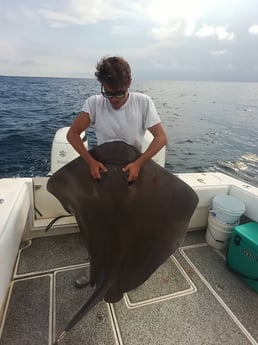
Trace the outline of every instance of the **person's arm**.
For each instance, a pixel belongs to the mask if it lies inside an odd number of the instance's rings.
[[[152,133],[153,137],[152,141],[146,150],[138,159],[133,162],[128,164],[123,170],[124,171],[129,173],[128,180],[130,182],[136,180],[139,174],[141,168],[143,164],[154,156],[163,147],[167,144],[167,136],[165,131],[161,123],[159,123],[147,129]]]
[[[150,159],[157,153],[161,150],[161,148],[167,145],[167,136],[162,124],[160,123],[151,127],[147,129],[151,132],[152,136],[153,134],[153,139],[152,141],[146,150],[136,161],[141,166],[148,160]]]
[[[68,141],[78,153],[89,165],[92,177],[95,179],[99,179],[101,178],[100,174],[100,170],[107,171],[106,167],[100,162],[95,160],[90,154],[87,149],[86,149],[82,139],[81,140],[80,134],[84,131],[89,127],[91,122],[89,114],[83,111],[81,111],[72,124],[67,134],[67,139]]]

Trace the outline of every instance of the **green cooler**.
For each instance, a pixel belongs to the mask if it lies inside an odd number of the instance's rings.
[[[239,274],[240,277],[252,288],[258,293],[258,223],[252,222],[236,226],[233,229],[227,254],[227,264],[229,268]]]

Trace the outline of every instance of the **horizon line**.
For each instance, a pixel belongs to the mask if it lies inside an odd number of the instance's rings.
[[[184,82],[223,82],[228,83],[226,82],[233,83],[258,83],[258,80],[222,80],[202,79],[163,79],[154,79],[150,78],[134,79],[134,78],[131,80],[138,81],[163,81]],[[51,76],[31,75],[8,75],[0,74],[0,77],[9,78],[33,78],[64,79],[88,79],[97,81],[97,79],[93,77],[73,76]]]

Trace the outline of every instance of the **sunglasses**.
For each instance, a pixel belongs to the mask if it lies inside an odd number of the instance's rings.
[[[118,98],[116,99],[121,99],[125,97],[126,91],[118,91],[118,93],[113,93],[108,91],[108,92],[104,90],[103,85],[101,87],[101,92],[104,97],[110,99],[113,97]]]

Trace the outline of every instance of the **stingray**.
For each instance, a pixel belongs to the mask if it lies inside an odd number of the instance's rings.
[[[100,180],[94,180],[91,176],[88,165],[82,157],[78,157],[53,174],[48,181],[47,188],[61,203],[66,211],[74,215],[84,239],[89,254],[90,266],[90,285],[95,287],[95,291],[68,324],[54,344],[58,344],[62,338],[82,317],[102,299],[109,303],[117,302],[122,298],[124,293],[136,288],[145,282],[156,269],[167,260],[181,244],[185,236],[189,222],[198,202],[198,197],[191,187],[174,175],[151,160],[144,164],[136,181],[128,184],[128,175],[121,169],[129,163],[137,159],[141,154],[137,149],[121,141],[115,141],[102,144],[89,151],[91,155],[107,167],[108,172],[102,172]]]

